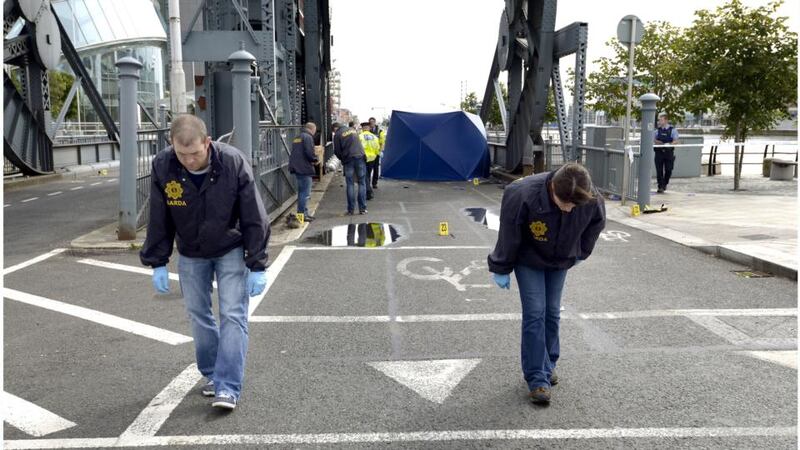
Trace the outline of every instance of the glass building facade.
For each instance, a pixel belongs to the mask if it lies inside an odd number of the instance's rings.
[[[52,0],[53,7],[111,114],[117,121],[119,114],[118,80],[115,62],[129,52],[143,64],[140,74],[139,87],[139,101],[153,117],[157,117],[158,104],[163,102],[165,87],[166,24],[158,14],[152,0]],[[98,117],[84,93],[79,96],[79,122],[98,122]],[[58,70],[73,74],[69,66],[64,60]]]

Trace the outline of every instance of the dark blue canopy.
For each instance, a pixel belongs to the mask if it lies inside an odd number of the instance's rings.
[[[432,114],[392,111],[384,152],[381,158],[381,173],[383,177],[408,180],[441,181],[467,180],[477,177],[488,177],[490,163],[485,130],[481,121],[476,115],[461,111]]]

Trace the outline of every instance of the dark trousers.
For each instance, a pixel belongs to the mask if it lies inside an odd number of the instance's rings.
[[[367,199],[371,199],[373,196],[373,186],[377,185],[378,158],[374,160],[366,163],[367,168],[366,177]],[[372,180],[372,183],[369,181]]]
[[[380,155],[378,155],[375,160],[374,163],[374,169],[371,177],[372,187],[377,187],[378,183],[380,167]]]
[[[655,149],[655,163],[658,188],[662,189],[666,189],[670,179],[674,165],[675,158],[674,149]]]

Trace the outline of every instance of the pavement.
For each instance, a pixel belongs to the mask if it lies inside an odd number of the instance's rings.
[[[784,277],[747,278],[736,273],[752,269],[618,222],[609,221],[591,258],[569,272],[562,303],[560,380],[549,408],[530,405],[519,369],[519,300],[515,279],[509,291],[494,288],[484,262],[496,239],[496,232],[465,214],[467,207],[497,212],[503,191],[500,183],[426,183],[382,180],[366,216],[345,216],[344,181],[336,174],[314,211],[316,218],[298,238],[270,248],[267,292],[251,299],[250,342],[243,395],[238,408],[231,415],[214,411],[198,393],[200,384],[174,262],[170,260],[171,294],[154,295],[148,269],[141,267],[135,251],[90,255],[67,252],[59,228],[70,221],[91,232],[93,217],[70,216],[95,199],[87,188],[75,191],[87,198],[61,198],[63,210],[36,200],[5,209],[6,216],[36,233],[36,239],[6,246],[4,276],[4,404],[15,406],[4,414],[4,448],[376,448],[651,448],[788,449],[797,447],[797,284]],[[378,224],[394,242],[375,248],[341,245],[363,240],[364,223]],[[440,222],[448,222],[449,234],[439,236]],[[24,223],[16,215],[38,217]]]
[[[607,202],[608,214],[610,219],[716,256],[751,267],[755,270],[769,273],[797,280],[798,255],[797,248],[797,180],[787,181],[774,181],[761,177],[746,177],[742,179],[740,191],[733,192],[733,177],[712,176],[698,178],[672,179],[668,191],[663,194],[656,194],[654,185],[651,194],[651,205],[656,206],[663,204],[669,209],[665,212],[631,217],[630,202],[625,207],[619,202]]]

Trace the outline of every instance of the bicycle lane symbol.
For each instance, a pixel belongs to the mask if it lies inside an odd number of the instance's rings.
[[[423,262],[436,263],[437,267],[443,260],[431,257],[411,257],[401,260],[397,265],[397,271],[406,276],[413,279],[429,281],[444,280],[453,286],[457,290],[462,292],[469,288],[492,288],[491,284],[466,284],[461,282],[474,272],[488,270],[486,263],[480,260],[472,260],[469,265],[460,271],[456,272],[451,267],[443,266],[440,271],[429,265],[417,266],[416,264],[412,267],[424,272],[412,271],[409,267],[412,263]]]

